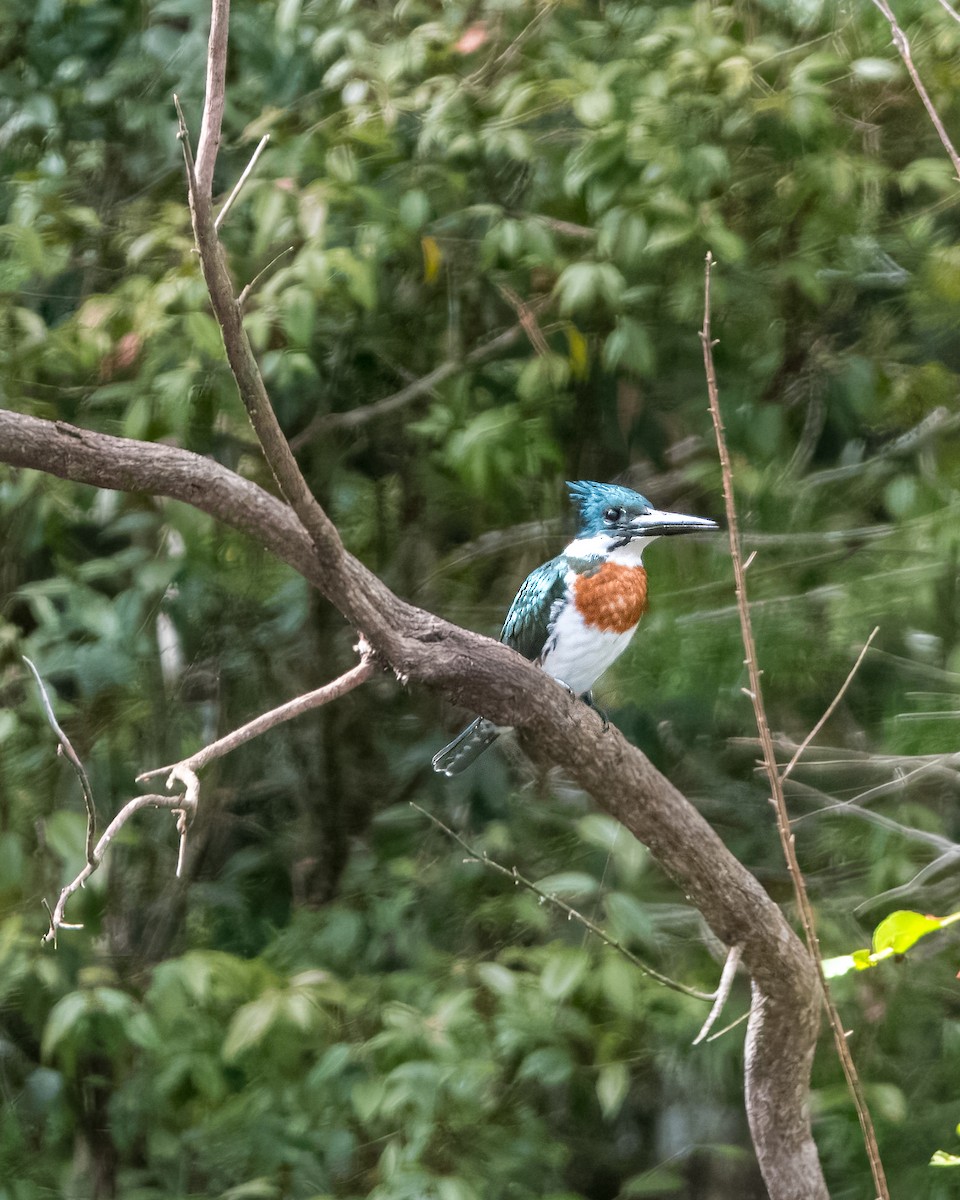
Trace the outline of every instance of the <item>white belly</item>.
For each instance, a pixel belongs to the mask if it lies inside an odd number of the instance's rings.
[[[596,681],[627,647],[636,629],[636,625],[622,633],[608,632],[586,625],[573,605],[569,604],[562,611],[540,657],[540,664],[547,673],[565,684],[578,696],[590,690]]]

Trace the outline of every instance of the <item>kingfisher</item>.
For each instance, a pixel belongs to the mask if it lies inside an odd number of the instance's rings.
[[[570,498],[580,514],[577,535],[559,555],[532,571],[523,582],[509,610],[499,638],[590,704],[592,686],[629,644],[647,607],[647,574],[641,559],[645,547],[658,537],[717,530],[719,526],[712,520],[657,509],[642,495],[624,486],[588,481],[567,482]],[[507,729],[479,716],[431,760],[436,771],[451,777],[462,772]]]

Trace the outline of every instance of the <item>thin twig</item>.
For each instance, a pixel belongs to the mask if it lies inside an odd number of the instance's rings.
[[[555,906],[571,919],[575,920],[642,972],[663,986],[702,1001],[709,1002],[715,1000],[720,992],[705,993],[674,980],[656,971],[587,917],[558,897],[544,891],[518,872],[517,868],[508,868],[492,859],[484,852],[478,851],[438,818],[415,802],[410,801],[411,807],[418,811],[465,850],[469,859],[509,879],[530,891],[542,900]]]
[[[901,791],[919,774],[929,774],[938,764],[934,761],[925,761],[905,773],[900,773],[900,768],[896,777],[883,783],[875,785],[845,800],[836,800],[831,802],[827,811],[832,812],[847,810],[862,810],[867,801],[873,801]],[[792,820],[792,824],[795,828],[806,817],[797,817]],[[937,844],[945,845],[952,844],[946,839],[940,839]],[[924,833],[924,837],[938,837],[939,835]],[[808,817],[815,814],[805,814]]]
[[[205,282],[215,317],[220,327],[229,364],[242,400],[263,452],[281,493],[306,531],[322,561],[331,569],[343,559],[344,549],[337,530],[312,493],[296,461],[275,414],[243,322],[223,246],[215,229],[209,187],[205,190],[194,167],[185,120],[178,100],[174,97],[178,115],[178,136],[182,143],[188,186],[188,196],[196,245]],[[225,58],[226,19],[229,8],[228,0],[213,0],[214,13],[210,46],[211,56],[222,48],[213,35],[214,28],[222,29],[224,43],[222,51]],[[205,115],[223,107],[223,70],[210,66],[207,73],[208,87],[217,85],[222,92],[218,98],[206,97]],[[212,170],[217,145],[209,140],[204,146]]]
[[[540,223],[545,227],[558,235],[583,240],[594,240],[597,236],[597,230],[591,227],[539,213],[507,213],[511,216],[527,217]]]
[[[889,1194],[872,1119],[865,1098],[861,1082],[851,1055],[840,1016],[832,1000],[824,973],[813,910],[797,855],[772,738],[766,714],[746,586],[733,485],[733,475],[719,403],[719,394],[713,357],[710,290],[713,256],[708,250],[705,263],[704,318],[700,334],[710,407],[722,472],[724,496],[740,623],[750,686],[746,690],[752,702],[782,848],[793,884],[797,907],[809,951],[815,964],[837,1051],[858,1114],[873,1179],[879,1200],[889,1200]]]
[[[126,803],[109,824],[97,843],[90,858],[75,878],[61,890],[55,907],[51,912],[48,905],[44,902],[50,915],[50,926],[40,941],[44,944],[52,942],[56,947],[58,930],[63,929],[81,929],[83,924],[68,924],[64,919],[65,906],[70,897],[80,888],[99,866],[109,845],[133,815],[145,807],[154,807],[172,810],[179,815],[189,803],[185,796],[151,795],[136,796]]]
[[[211,762],[226,755],[245,743],[287,721],[339,698],[368,680],[375,671],[374,659],[366,654],[359,664],[338,678],[323,686],[264,713],[176,764],[151,769],[137,776],[137,781],[141,782],[162,774],[184,770],[196,772],[202,769]]]
[[[199,806],[199,779],[197,773],[206,764],[225,755],[251,739],[285,721],[344,695],[370,677],[375,669],[375,659],[364,645],[360,664],[325,686],[266,713],[178,763],[144,772],[137,777],[138,782],[163,774],[167,775],[167,788],[179,782],[185,788],[182,795],[149,795],[132,798],[114,818],[88,856],[86,864],[73,881],[62,889],[55,907],[50,913],[50,925],[42,940],[56,944],[59,929],[79,929],[83,926],[69,924],[64,921],[65,906],[71,895],[78,890],[99,866],[109,845],[130,818],[144,807],[159,807],[172,810],[176,814],[179,839],[176,872],[177,879],[182,877],[189,831]]]
[[[713,1042],[719,1039],[740,1025],[749,1018],[749,1011],[736,1018],[735,1020],[711,1035],[705,1040],[708,1042]]]
[[[253,279],[244,286],[237,299],[238,308],[243,309],[250,294],[258,282],[270,269],[273,265],[288,254],[293,252],[294,247],[290,246],[281,251],[276,255],[255,275]]]
[[[253,153],[248,163],[214,221],[214,229],[219,230],[228,213],[254,169],[259,158],[270,141],[270,133],[264,135]]]
[[[85,848],[86,859],[89,865],[93,859],[97,819],[92,789],[82,763],[70,741],[58,722],[44,684],[37,668],[29,658],[21,656],[33,675],[39,690],[41,702],[48,722],[59,741],[59,749],[74,769],[79,779],[83,795],[87,818]]]
[[[948,0],[939,0],[939,2],[946,12],[956,21],[960,22],[960,15],[948,2]]]
[[[549,354],[549,347],[545,337],[538,323],[536,314],[537,308],[542,307],[542,303],[530,305],[512,288],[506,285],[499,285],[498,290],[503,298],[509,303],[516,313],[522,326],[537,354],[543,358]]]
[[[816,810],[791,820],[792,827],[813,817],[831,818],[835,816],[849,816],[874,825],[908,841],[913,841],[945,854],[960,853],[960,845],[946,837],[908,825],[871,809],[836,801],[827,794],[811,785],[799,783],[793,778],[790,784],[793,793],[797,798],[817,806]]]
[[[875,6],[886,18],[890,24],[893,42],[901,57],[915,88],[946,151],[951,160],[958,179],[960,181],[960,158],[923,83],[913,62],[909,42],[895,15],[886,0],[872,0]]]
[[[879,630],[878,625],[871,632],[858,657],[841,687],[821,717],[797,748],[792,758],[780,775],[781,783],[787,778],[802,755],[833,713],[844,695],[863,661],[872,642]]]
[[[173,100],[178,119],[178,139],[180,140],[185,164],[185,168],[188,179],[188,189],[192,195],[199,193],[199,186],[196,171],[196,166],[185,120],[178,93],[173,93]]]

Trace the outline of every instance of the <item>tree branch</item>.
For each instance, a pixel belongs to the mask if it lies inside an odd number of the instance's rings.
[[[329,703],[364,683],[373,675],[376,666],[368,652],[355,667],[330,683],[302,695],[255,718],[176,764],[151,769],[136,776],[139,782],[176,770],[200,771],[211,762],[228,754],[242,745],[283,723]]]
[[[121,439],[0,409],[0,461],[100,487],[165,496],[185,502],[247,534],[296,569],[342,612],[400,678],[440,690],[450,701],[517,729],[521,744],[537,763],[561,766],[571,778],[645,844],[726,946],[742,945],[744,966],[751,976],[754,995],[746,1069],[750,1103],[765,1105],[769,1117],[755,1133],[772,1200],[820,1200],[826,1193],[806,1112],[809,1072],[817,1028],[817,992],[806,953],[776,905],[754,877],[730,853],[713,830],[678,790],[611,726],[509,647],[461,629],[400,599],[344,549],[335,562],[317,552],[297,518],[281,501],[213,461],[174,447]]]
[[[878,632],[880,627],[876,625],[870,634],[854,664],[840,688],[823,714],[796,750],[793,756],[780,774],[781,784],[788,777],[810,744],[832,715],[849,686],[863,661],[869,648]]]
[[[178,828],[180,826],[190,802],[187,796],[153,795],[141,795],[128,801],[109,824],[97,843],[90,858],[76,877],[62,889],[55,907],[50,914],[50,925],[42,939],[43,943],[57,943],[57,936],[60,929],[81,929],[82,925],[68,923],[64,920],[65,906],[70,897],[80,888],[99,866],[108,847],[130,818],[143,808],[151,807],[170,809],[178,814]]]
[[[872,0],[875,6],[886,18],[890,24],[893,42],[902,59],[916,91],[927,112],[941,142],[953,165],[956,176],[960,179],[960,158],[950,138],[913,62],[909,41],[886,0]]]
[[[181,126],[194,232],[206,284],[240,394],[286,505],[216,464],[173,447],[127,441],[0,411],[0,460],[96,485],[180,498],[246,532],[294,566],[334,604],[402,680],[422,683],[500,724],[516,726],[521,744],[539,765],[557,765],[640,840],[701,913],[717,937],[727,946],[740,946],[753,991],[746,1060],[748,1108],[758,1156],[772,1200],[822,1200],[827,1195],[806,1111],[810,1066],[817,1032],[818,991],[807,953],[773,901],[693,807],[621,734],[510,648],[462,630],[403,601],[344,549],[336,528],[308,489],[274,414],[245,331],[225,256],[214,226],[211,191],[222,117],[228,0],[213,0],[207,94],[196,167],[192,163],[183,120]],[[160,798],[170,808],[182,799]]]
[[[95,805],[91,787],[84,767],[71,742],[60,726],[42,679],[34,663],[24,655],[23,660],[33,675],[38,687],[42,705],[47,721],[59,741],[58,749],[67,759],[73,768],[79,779],[84,800],[87,821],[86,825],[85,848],[87,862],[92,864],[95,849],[94,840],[96,836],[97,818]]]
[[[270,133],[263,136],[254,151],[247,165],[234,186],[215,219],[214,228],[218,231],[254,169],[258,160],[269,143],[270,139]]]
[[[307,486],[273,410],[244,326],[223,248],[215,228],[210,186],[219,138],[219,116],[215,140],[212,131],[217,112],[222,114],[223,97],[212,99],[208,93],[206,104],[200,151],[208,178],[193,167],[187,128],[178,102],[179,133],[185,160],[191,216],[201,267],[214,313],[221,330],[228,361],[243,402],[268,463],[282,492],[321,555],[334,562],[344,553],[339,534]],[[220,50],[220,41],[215,41],[214,32],[222,29],[224,61],[229,0],[214,0],[210,54]],[[224,68],[222,64],[208,68],[208,87],[213,79],[223,89]]]
[[[224,756],[246,742],[286,721],[340,697],[366,681],[373,673],[375,665],[369,650],[364,650],[361,662],[350,671],[328,684],[264,714],[178,763],[144,772],[137,777],[138,782],[166,773],[168,790],[175,783],[183,783],[185,791],[182,796],[140,796],[129,801],[114,818],[95,847],[90,846],[92,818],[88,813],[87,836],[88,841],[87,862],[76,878],[62,889],[54,910],[49,909],[50,925],[42,941],[56,944],[59,929],[77,929],[83,927],[65,922],[65,906],[70,897],[98,869],[111,842],[132,817],[144,807],[171,807],[178,817],[177,828],[180,835],[176,876],[181,877],[185,858],[187,834],[198,809],[200,784],[197,772],[210,762]],[[35,667],[25,659],[40,684],[49,721],[66,743]],[[90,790],[78,759],[75,765],[85,783],[85,798]]]
[[[839,1013],[831,998],[824,972],[813,910],[797,855],[775,751],[766,713],[746,585],[746,573],[741,550],[732,470],[721,413],[713,355],[711,328],[710,282],[714,260],[709,250],[706,256],[704,294],[704,319],[700,334],[710,407],[721,465],[731,553],[744,650],[750,685],[747,693],[752,703],[783,852],[793,884],[797,907],[815,973],[808,968],[814,987],[814,1008],[822,998],[828,1013],[835,1044],[860,1122],[874,1183],[880,1200],[890,1200],[873,1124]],[[763,1097],[757,1097],[758,1103],[747,1105],[748,1116],[757,1144],[767,1144],[770,1135],[760,1133],[755,1126],[769,1122],[771,1110]],[[748,1039],[752,1033],[753,1015],[751,1011]],[[814,1046],[811,1042],[809,1052],[812,1060]]]
[[[211,23],[208,44],[205,97],[197,155],[197,184],[200,194],[209,199],[212,195],[213,178],[221,137],[222,121],[225,104],[225,86],[229,20],[229,0],[214,0],[211,9]]]

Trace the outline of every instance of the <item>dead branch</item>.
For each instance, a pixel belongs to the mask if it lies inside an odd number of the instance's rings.
[[[241,397],[266,458],[281,491],[320,554],[335,562],[344,552],[338,532],[309,489],[275,416],[244,326],[225,255],[215,227],[211,191],[213,172],[219,140],[219,122],[223,110],[229,0],[213,0],[207,87],[219,86],[219,95],[206,95],[200,147],[204,171],[195,170],[187,129],[180,106],[175,97],[188,186],[188,194],[196,244],[207,289],[223,338],[227,357]]]
[[[67,923],[64,919],[65,907],[70,897],[80,888],[99,866],[108,847],[120,831],[135,814],[144,808],[153,807],[173,810],[178,816],[178,827],[189,806],[188,796],[152,795],[136,796],[128,801],[109,824],[97,843],[90,858],[76,877],[62,889],[54,909],[50,913],[50,925],[41,942],[56,944],[59,929],[81,929],[83,925]]]
[[[939,0],[939,2],[946,12],[956,21],[960,22],[960,15],[948,2],[948,0]]]
[[[332,702],[368,680],[375,672],[375,662],[369,654],[364,654],[360,663],[337,679],[317,689],[302,695],[257,717],[178,763],[149,770],[137,776],[139,782],[167,773],[180,770],[199,771],[211,762],[228,754],[247,742],[287,721]]]
[[[176,796],[142,796],[133,798],[117,814],[95,846],[88,851],[86,864],[76,878],[62,890],[54,908],[50,913],[50,925],[42,940],[56,944],[59,929],[79,929],[83,926],[67,923],[64,918],[65,906],[70,897],[99,867],[111,842],[132,817],[144,807],[162,807],[172,809],[178,817],[177,826],[179,841],[176,876],[181,878],[185,859],[188,832],[198,809],[200,784],[197,772],[212,761],[224,756],[250,740],[286,721],[335,700],[369,679],[375,670],[375,661],[366,649],[360,663],[350,671],[328,684],[265,713],[178,763],[144,772],[137,777],[138,783],[165,773],[168,789],[178,782],[184,786],[184,794]],[[47,716],[58,730],[51,708]]]
[[[726,1004],[730,994],[742,956],[742,949],[738,945],[729,948],[719,983],[714,996],[714,1002],[708,1015],[692,1044],[696,1046],[706,1040]]]
[[[909,41],[886,0],[873,0],[874,5],[886,18],[890,24],[893,42],[904,63],[916,91],[953,165],[956,176],[960,181],[960,158],[923,83],[913,62]]]
[[[206,71],[205,97],[197,155],[197,182],[200,193],[207,196],[211,195],[216,161],[219,150],[226,91],[225,86],[230,4],[228,0],[215,0],[211,7],[211,23],[208,44]]]
[[[703,325],[700,334],[709,401],[723,477],[723,486],[738,609],[750,687],[745,690],[751,699],[782,848],[794,888],[794,893],[809,952],[815,967],[822,1000],[827,1010],[836,1048],[858,1114],[874,1184],[880,1200],[890,1199],[872,1120],[839,1014],[832,1000],[824,973],[813,909],[798,859],[772,737],[766,713],[746,585],[745,570],[739,535],[739,525],[733,487],[733,475],[719,403],[719,393],[714,365],[711,326],[710,284],[714,260],[710,251],[706,254]],[[769,1121],[770,1117],[767,1104],[751,1105],[748,1099],[747,1111],[752,1131],[756,1123]],[[754,1141],[766,1141],[755,1130]]]
[[[262,137],[248,163],[215,219],[214,228],[218,231],[254,169],[256,164],[271,139],[269,133]]]

